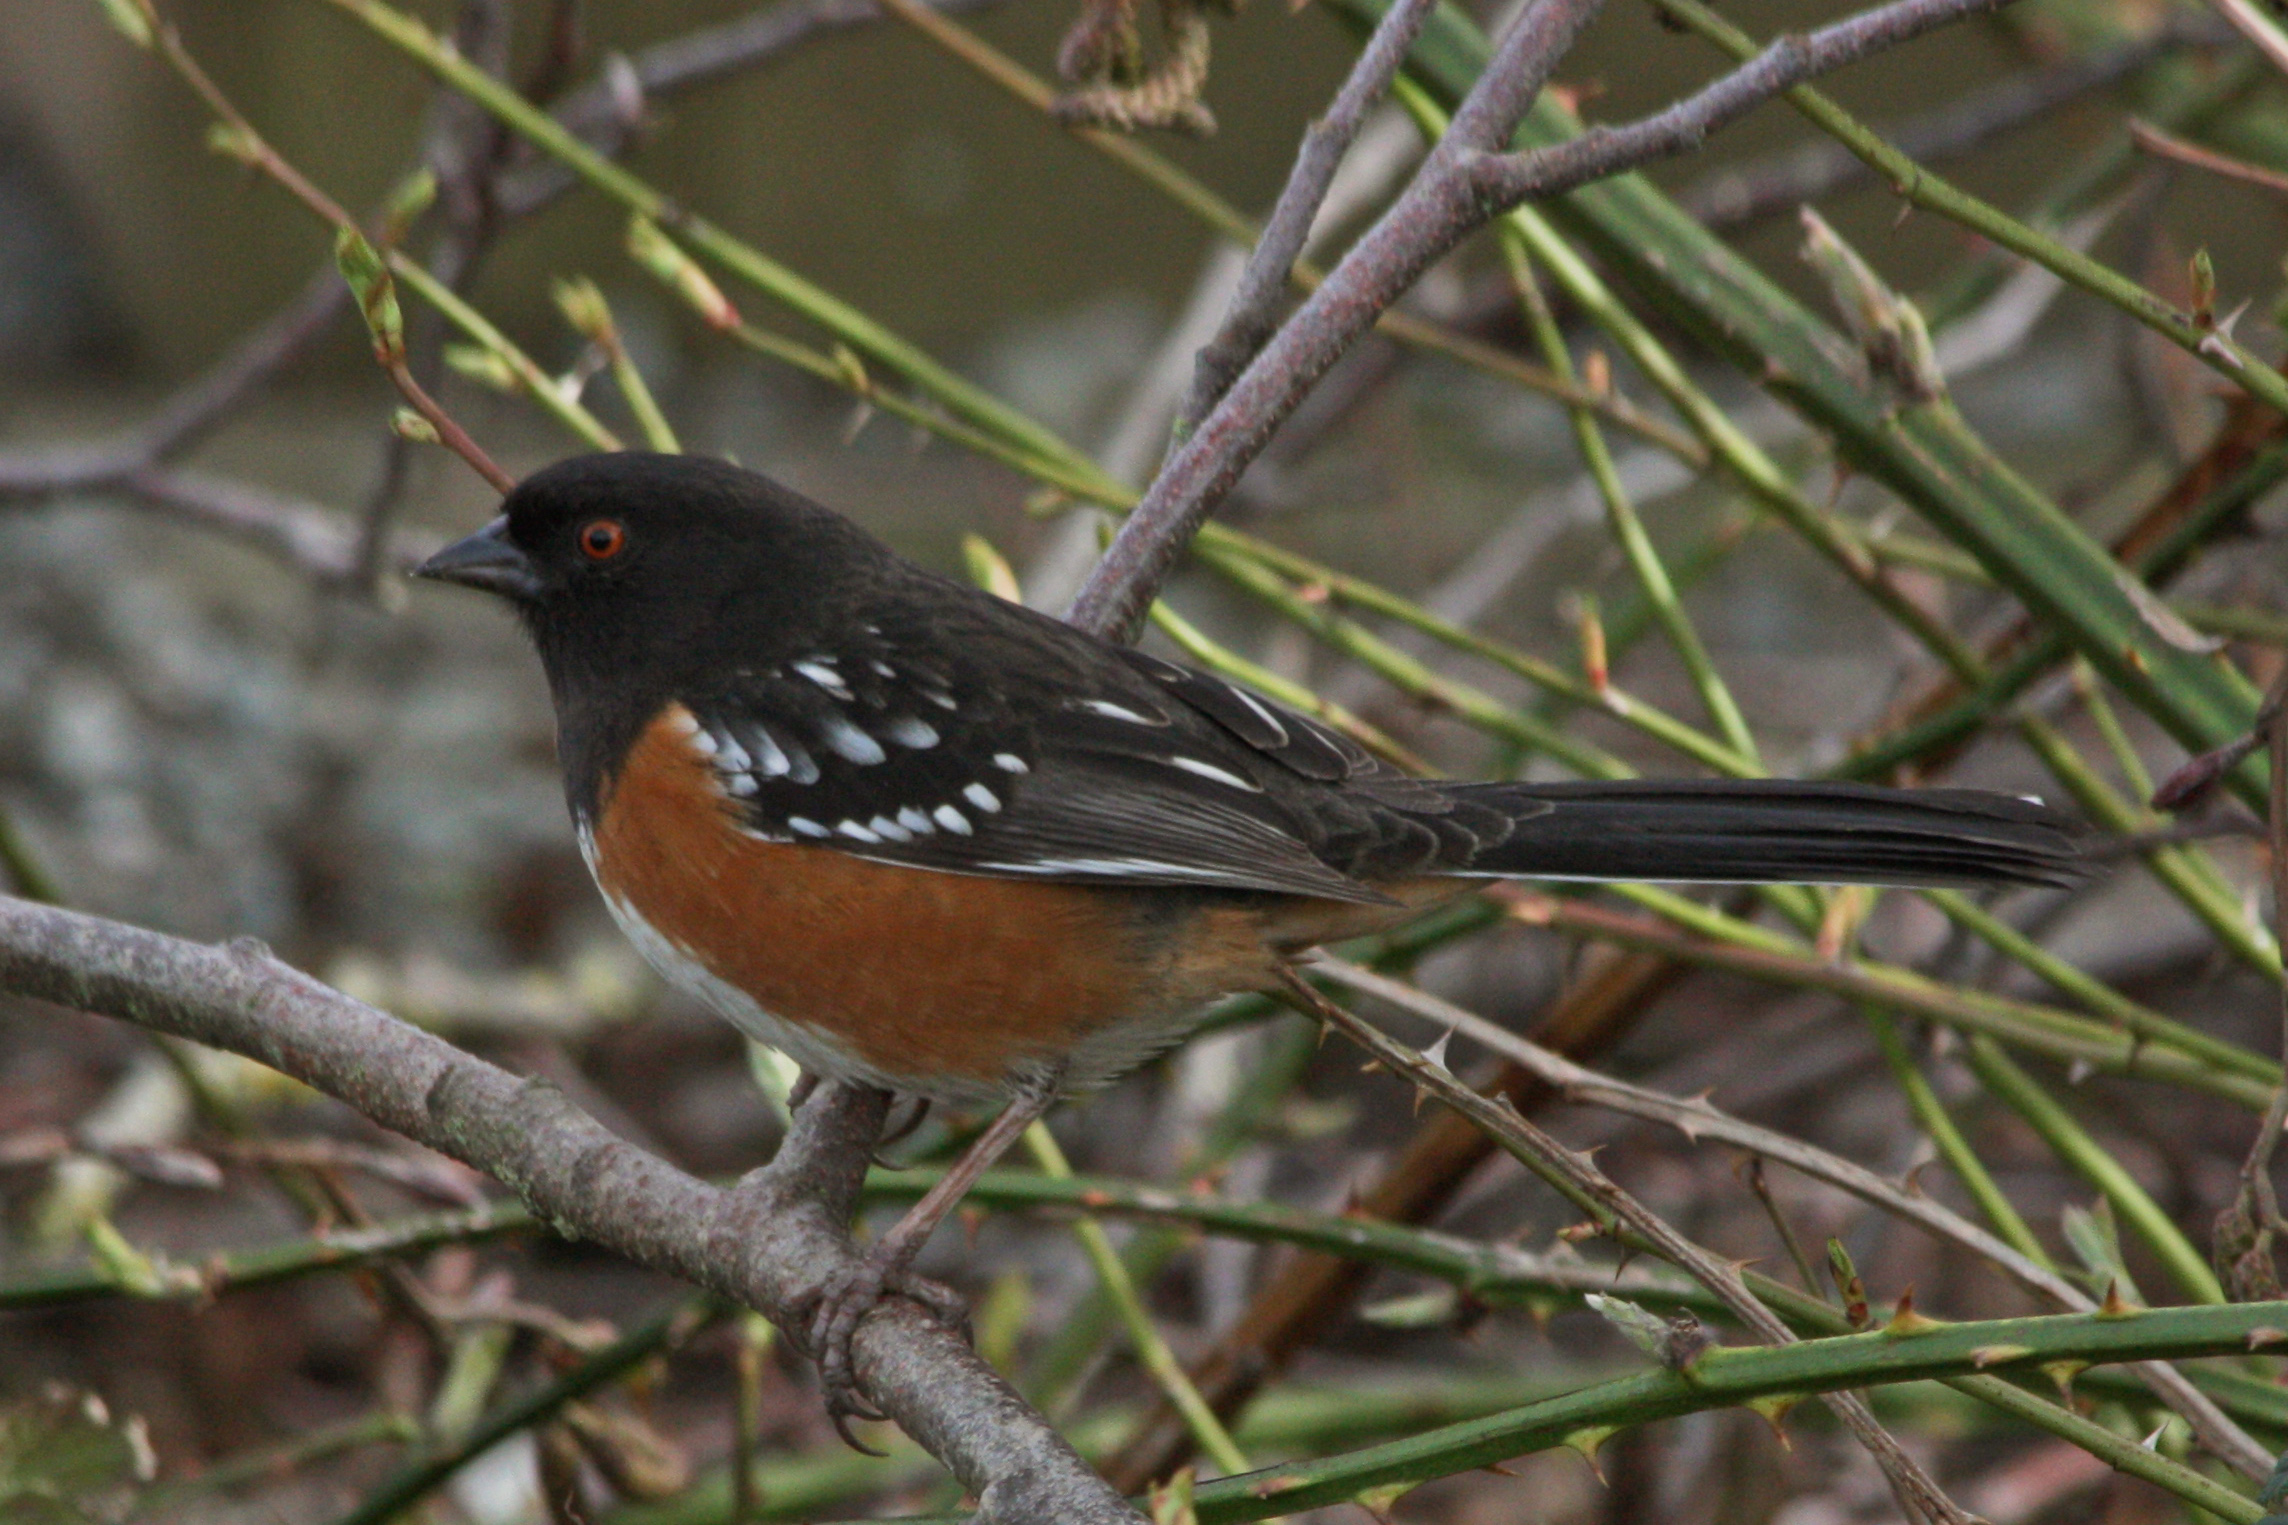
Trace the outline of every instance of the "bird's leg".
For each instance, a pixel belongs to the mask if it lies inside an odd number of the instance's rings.
[[[908,1095],[901,1099],[907,1109],[902,1116],[894,1109],[873,1152],[874,1162],[886,1168],[896,1168],[885,1156],[888,1151],[917,1132],[932,1110],[932,1100],[925,1096]]]
[[[827,1406],[844,1438],[863,1451],[844,1426],[846,1417],[879,1418],[858,1397],[852,1364],[851,1341],[859,1325],[888,1292],[909,1297],[948,1325],[966,1329],[967,1304],[947,1286],[911,1274],[907,1268],[939,1224],[977,1181],[1054,1102],[1062,1077],[1061,1068],[1023,1083],[1006,1108],[935,1185],[856,1263],[835,1274],[822,1289],[810,1318],[808,1344],[819,1369]]]

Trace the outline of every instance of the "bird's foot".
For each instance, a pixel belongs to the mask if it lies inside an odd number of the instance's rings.
[[[954,1289],[906,1269],[905,1256],[881,1253],[889,1245],[878,1244],[873,1253],[837,1272],[820,1291],[809,1316],[808,1343],[817,1365],[827,1411],[842,1439],[857,1451],[879,1455],[850,1433],[849,1420],[880,1420],[886,1417],[861,1395],[856,1381],[851,1346],[857,1329],[886,1296],[903,1296],[966,1339],[970,1337],[968,1304]]]

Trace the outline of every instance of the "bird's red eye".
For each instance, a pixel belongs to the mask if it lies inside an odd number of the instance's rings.
[[[579,544],[583,554],[593,561],[605,561],[617,556],[625,548],[626,536],[623,527],[616,521],[605,519],[590,522],[579,533]]]

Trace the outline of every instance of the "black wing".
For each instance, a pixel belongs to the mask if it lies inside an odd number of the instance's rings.
[[[736,674],[708,692],[685,696],[728,791],[740,801],[750,831],[773,841],[814,843],[872,859],[959,872],[1108,884],[1181,885],[1304,894],[1371,903],[1387,899],[1371,882],[1460,861],[1508,836],[1508,812],[1468,803],[1398,772],[1318,722],[1204,673],[1105,643],[1013,605],[899,598],[825,648]]]

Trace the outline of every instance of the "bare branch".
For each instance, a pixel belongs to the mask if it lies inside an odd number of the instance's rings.
[[[233,349],[173,395],[141,424],[99,443],[0,452],[0,497],[53,494],[111,484],[187,446],[227,415],[268,378],[304,351],[348,307],[348,292],[330,262],[316,270],[293,299],[241,339]]]
[[[2109,88],[2187,46],[2218,42],[2222,27],[2179,22],[2133,41],[2076,55],[2029,73],[2016,73],[1970,91],[1933,109],[1877,126],[1877,130],[1903,152],[1923,162],[1938,162],[1962,156],[2083,98]],[[1740,227],[1875,179],[1875,172],[1835,140],[1819,136],[1766,157],[1720,167],[1676,196],[1679,206],[1714,230]]]
[[[351,519],[305,500],[286,496],[256,486],[185,469],[152,466],[130,472],[113,485],[150,504],[165,507],[189,521],[241,539],[324,585],[353,585],[359,572],[358,527]],[[395,536],[387,564],[408,573],[444,542],[430,533]]]
[[[1325,115],[1309,125],[1288,179],[1246,265],[1221,328],[1199,355],[1191,384],[1175,415],[1174,433],[1179,440],[1193,430],[1275,328],[1275,314],[1336,171],[1372,107],[1386,93],[1431,7],[1428,0],[1396,0],[1381,20]]]
[[[1471,145],[1503,143],[1579,31],[1601,7],[1604,0],[1539,0],[1520,15],[1414,181],[1270,340],[1201,425],[1170,457],[1082,588],[1066,618],[1086,629],[1122,640],[1134,636],[1154,594],[1183,548],[1293,408],[1342,353],[1437,260],[1489,214],[1473,205],[1457,160]]]
[[[1538,0],[1514,23],[1412,184],[1263,348],[1196,432],[1171,456],[1078,596],[1068,618],[1099,633],[1131,638],[1174,560],[1302,397],[1336,361],[1431,265],[1491,218],[1528,199],[1551,196],[1695,147],[1710,133],[1762,102],[1806,80],[1962,17],[1997,8],[2009,0],[1899,0],[1804,37],[1783,38],[1763,54],[1670,109],[1622,128],[1595,128],[1563,144],[1520,154],[1503,153],[1525,111],[1601,0]]]
[[[251,1057],[343,1101],[379,1123],[504,1181],[546,1222],[643,1264],[739,1300],[788,1330],[803,1329],[805,1305],[834,1272],[855,1263],[844,1233],[887,1097],[862,1088],[822,1087],[804,1107],[774,1162],[728,1190],[716,1189],[616,1137],[545,1081],[518,1078],[282,964],[251,939],[215,947],[0,896],[0,989],[98,1013]],[[854,1369],[866,1394],[952,1471],[980,1503],[980,1519],[1002,1525],[1131,1523],[1139,1518],[962,1339],[916,1306],[894,1298],[860,1326],[853,1340]]]
[[[1663,111],[1622,127],[1593,127],[1571,141],[1545,149],[1472,158],[1466,169],[1477,191],[1505,207],[1556,194],[1698,148],[1709,135],[1764,102],[1811,79],[1965,17],[1997,9],[2010,0],[1895,0],[1885,5],[1807,35],[1780,37],[1748,63]]]

